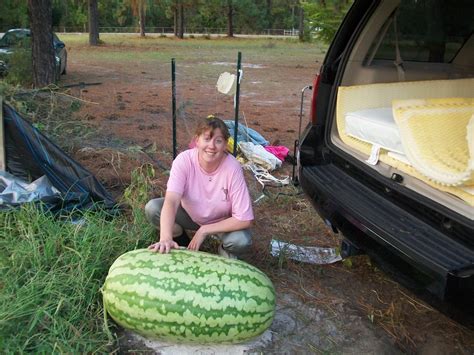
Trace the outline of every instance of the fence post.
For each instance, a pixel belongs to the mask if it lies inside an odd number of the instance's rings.
[[[238,124],[239,118],[239,104],[240,88],[241,66],[241,53],[239,50],[238,54],[237,67],[236,90],[234,102],[235,109],[234,130],[234,140],[233,155],[237,157],[237,141],[239,122]]]
[[[176,87],[175,66],[175,58],[172,58],[171,63],[172,69],[171,67],[172,81],[172,119],[173,141],[173,160],[176,158],[177,154],[177,149],[176,128]]]

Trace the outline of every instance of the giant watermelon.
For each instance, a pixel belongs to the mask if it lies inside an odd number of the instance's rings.
[[[256,268],[242,261],[227,259],[208,253],[174,249],[168,254],[159,254],[143,248],[122,254],[112,265],[102,290],[105,309],[117,323],[146,337],[159,338],[166,340],[193,343],[235,343],[244,341],[263,333],[272,323],[275,306],[275,292],[272,284],[266,275]]]

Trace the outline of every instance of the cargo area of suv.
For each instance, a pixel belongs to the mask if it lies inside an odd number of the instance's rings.
[[[473,24],[474,2],[465,0],[453,2],[438,0],[356,0],[335,37],[313,86],[312,120],[301,137],[298,154],[299,179],[303,188],[327,223],[344,234],[346,240],[343,250],[347,255],[362,250],[404,273],[441,299],[474,298],[474,45]]]

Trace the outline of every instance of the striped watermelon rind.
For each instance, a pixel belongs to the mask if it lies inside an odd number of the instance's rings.
[[[208,253],[184,250],[173,250],[168,254],[160,254],[144,249],[139,249],[124,254],[115,261],[110,269],[102,290],[105,309],[115,322],[146,337],[190,343],[236,343],[246,341],[264,332],[272,324],[275,308],[275,290],[269,278],[258,269],[242,261],[222,258]]]

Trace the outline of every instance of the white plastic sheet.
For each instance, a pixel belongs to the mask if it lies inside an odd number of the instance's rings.
[[[235,95],[236,91],[237,81],[236,75],[227,72],[223,72],[219,77],[217,82],[216,87],[219,92],[230,96]]]
[[[308,247],[300,246],[293,244],[273,239],[272,239],[270,244],[272,256],[278,257],[282,254],[287,258],[307,263],[318,264],[330,264],[342,260],[341,256],[337,254],[336,248]]]
[[[2,171],[0,174],[0,205],[5,204],[16,204],[29,202],[50,196],[60,195],[60,191],[54,187],[45,175],[30,183],[16,177],[11,174]]]

